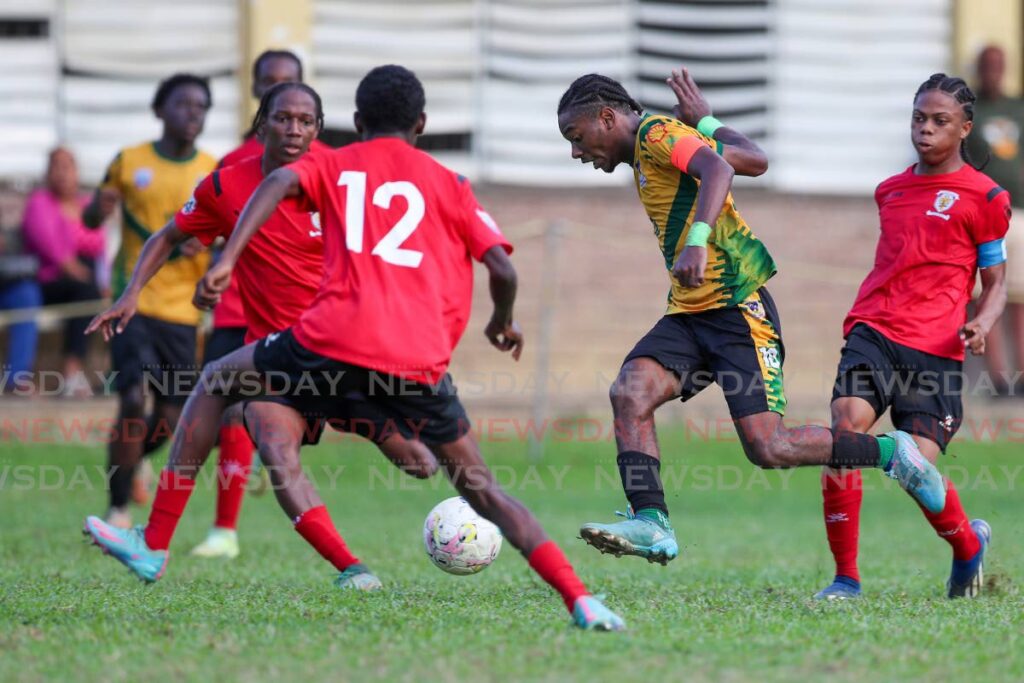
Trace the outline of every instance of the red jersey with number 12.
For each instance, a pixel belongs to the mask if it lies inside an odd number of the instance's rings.
[[[494,245],[512,249],[490,216],[479,206],[468,181],[404,141],[394,138],[376,138],[327,153],[309,154],[288,167],[298,175],[304,195],[319,209],[324,232],[325,276],[317,297],[292,330],[297,341],[306,348],[326,357],[421,382],[433,383],[444,377],[452,352],[468,322],[472,293],[472,259],[480,260]]]
[[[926,353],[959,360],[964,359],[964,347],[958,333],[966,319],[966,310],[976,278],[978,245],[1004,237],[1008,228],[1010,212],[1009,194],[984,174],[966,164],[956,172],[937,175],[914,175],[915,166],[882,182],[876,190],[875,197],[879,210],[881,230],[873,269],[863,283],[844,324],[844,337],[858,323],[865,323],[892,341]]]
[[[323,266],[323,247],[318,219],[313,208],[290,197],[281,202],[265,225],[256,233],[239,258],[232,282],[237,282],[247,324],[246,343],[290,327],[314,298],[322,276]],[[178,228],[209,246],[218,236],[229,237],[244,206],[263,178],[261,157],[257,156],[214,172],[197,187],[193,197],[174,218]]]

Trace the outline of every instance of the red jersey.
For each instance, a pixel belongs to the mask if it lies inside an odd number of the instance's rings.
[[[227,290],[222,294],[220,303],[213,310],[213,328],[230,327],[246,327],[246,317],[238,287],[238,280],[233,278]],[[223,168],[234,165],[244,160],[255,156],[262,157],[264,146],[255,135],[250,135],[236,148],[225,155],[218,164],[218,168]],[[310,147],[310,151],[323,150],[329,150],[332,148],[318,140],[314,140]]]
[[[958,334],[966,319],[966,310],[976,278],[978,245],[1005,237],[1009,225],[1010,205],[1009,194],[984,174],[966,164],[956,172],[938,175],[915,175],[913,166],[881,183],[876,190],[875,199],[879,209],[881,231],[873,269],[863,283],[844,323],[844,336],[858,323],[865,323],[892,341],[933,355],[960,360],[964,359],[964,346]]]
[[[468,321],[472,295],[473,259],[480,260],[489,249],[499,245],[510,253],[512,248],[489,215],[479,205],[467,180],[439,164],[431,156],[396,138],[379,138],[346,146],[327,154],[310,154],[287,167],[297,174],[305,195],[319,209],[324,230],[325,276],[315,300],[292,330],[297,342],[322,356],[421,382],[434,383],[442,377]]]
[[[323,246],[318,216],[306,203],[292,198],[281,202],[265,225],[257,232],[239,258],[232,282],[237,282],[245,314],[246,343],[292,326],[316,294],[323,272]],[[197,188],[192,198],[174,218],[178,228],[208,245],[218,237],[229,237],[244,206],[263,178],[261,157],[251,157],[240,163],[214,171]]]

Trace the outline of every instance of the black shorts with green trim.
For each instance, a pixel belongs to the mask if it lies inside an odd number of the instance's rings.
[[[714,382],[722,388],[733,420],[768,411],[784,414],[786,405],[782,368],[785,356],[780,320],[773,300],[765,288],[761,288],[738,305],[694,313],[667,314],[642,338],[625,358],[624,363],[640,358],[651,358],[678,376],[681,382],[680,399],[685,402]]]
[[[842,351],[831,400],[849,397],[856,397],[868,401],[879,418],[889,409],[892,423],[897,429],[935,441],[943,452],[961,425],[963,417],[963,365],[961,361],[934,355],[896,343],[866,324],[860,323],[852,328]]]

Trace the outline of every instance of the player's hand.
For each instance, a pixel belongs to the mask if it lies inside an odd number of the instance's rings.
[[[672,108],[674,117],[691,127],[696,127],[697,123],[704,117],[712,114],[710,106],[686,68],[681,67],[679,71],[673,70],[666,82],[673,91],[676,96],[678,104]]]
[[[192,302],[195,307],[202,310],[211,310],[220,303],[221,295],[210,290],[203,278],[197,283]]]
[[[513,320],[508,321],[492,317],[485,329],[484,333],[494,347],[502,351],[511,351],[513,359],[518,361],[521,355],[524,343],[523,334],[517,322]]]
[[[984,355],[986,347],[986,337],[989,330],[976,319],[967,322],[960,330],[959,335],[966,348],[970,348],[972,355]]]
[[[104,341],[109,342],[115,334],[119,334],[123,332],[129,322],[136,313],[137,307],[137,297],[126,292],[108,309],[94,317],[85,330],[85,334],[91,334],[99,329],[103,332]]]
[[[109,187],[99,189],[97,197],[97,205],[101,214],[104,218],[109,217],[115,210],[120,200],[120,193],[116,190]]]
[[[672,274],[683,287],[690,288],[695,288],[704,284],[704,275],[707,263],[707,251],[706,247],[686,246],[683,250],[672,269]]]
[[[197,284],[196,292],[193,299],[194,306],[206,310],[211,310],[220,300],[220,296],[229,286],[234,265],[222,258],[212,265],[202,279]]]
[[[180,244],[178,248],[184,257],[190,258],[195,256],[204,250],[205,248],[201,241],[193,237]]]

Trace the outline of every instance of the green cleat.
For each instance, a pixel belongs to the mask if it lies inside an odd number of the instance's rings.
[[[335,586],[348,590],[355,590],[368,592],[382,590],[383,588],[381,581],[366,566],[361,563],[357,563],[346,568],[334,581]]]
[[[674,532],[666,515],[658,513],[659,522],[644,516],[636,516],[629,507],[626,513],[616,512],[619,516],[627,517],[625,521],[610,524],[588,523],[583,525],[580,530],[580,538],[603,553],[608,553],[620,557],[624,555],[633,555],[645,558],[650,562],[657,562],[664,565],[678,556],[678,547]]]

